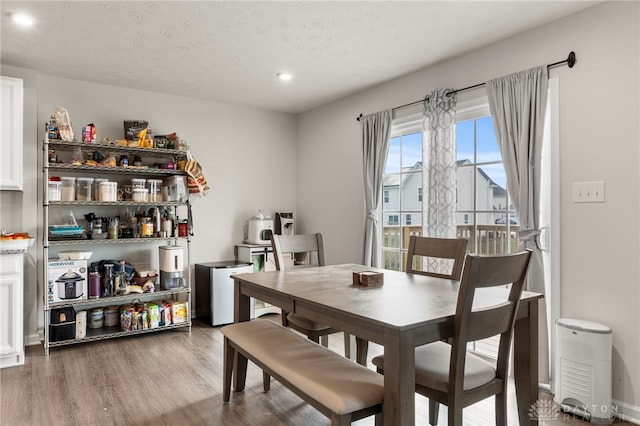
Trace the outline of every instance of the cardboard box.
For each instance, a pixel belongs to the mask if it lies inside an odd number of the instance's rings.
[[[87,272],[87,260],[54,260],[50,259],[48,262],[47,271],[48,283],[46,296],[49,304],[87,299],[88,295]]]

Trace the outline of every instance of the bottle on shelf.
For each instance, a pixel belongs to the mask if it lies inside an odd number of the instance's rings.
[[[120,270],[115,277],[115,284],[114,282],[115,290],[117,295],[126,294],[127,290],[127,286],[129,285],[129,278],[125,266],[126,261],[122,260],[118,263],[120,263]]]
[[[103,281],[102,296],[105,297],[115,296],[114,270],[113,272],[114,265],[110,263],[106,263],[108,264],[104,264],[104,274],[102,278]]]

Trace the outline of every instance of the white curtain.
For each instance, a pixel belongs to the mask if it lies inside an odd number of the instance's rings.
[[[381,250],[379,238],[380,232],[378,220],[379,214],[380,196],[382,192],[382,181],[391,132],[391,109],[366,116],[360,118],[362,134],[364,182],[365,198],[365,214],[364,257],[363,261],[364,265],[375,267],[381,267]]]
[[[423,125],[426,131],[427,139],[424,144],[423,153],[423,235],[432,237],[451,238],[456,237],[456,148],[456,93],[451,89],[437,89],[426,95],[424,103],[424,116]],[[445,260],[429,258],[427,269],[440,272],[447,272],[451,267],[450,262]]]
[[[540,228],[541,151],[542,147],[548,88],[548,73],[546,65],[489,81],[486,84],[491,114],[493,118],[495,133],[500,147],[508,184],[508,189],[514,208],[520,220],[520,232],[521,249],[527,248],[533,250],[527,278],[527,290],[545,294],[543,259],[539,242]],[[541,304],[539,331],[540,329],[539,353],[541,382],[548,382],[548,369],[549,361],[547,339],[548,334],[544,299]]]

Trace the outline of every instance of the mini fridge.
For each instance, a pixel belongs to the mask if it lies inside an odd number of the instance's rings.
[[[196,309],[196,315],[198,319],[212,326],[216,326],[226,324],[233,323],[234,319],[234,282],[232,276],[241,273],[249,273],[253,272],[253,264],[245,262],[228,261],[195,264]],[[251,299],[251,311],[253,315],[253,299]]]

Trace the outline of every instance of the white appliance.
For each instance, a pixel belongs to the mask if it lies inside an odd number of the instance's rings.
[[[207,324],[214,326],[232,323],[234,322],[234,286],[233,275],[243,273],[249,273],[253,272],[253,265],[246,262],[225,261],[221,262],[213,262],[195,265],[196,309],[196,316]],[[252,319],[254,310],[254,300],[252,297],[251,305]]]
[[[245,242],[252,244],[271,244],[271,235],[273,234],[274,226],[273,220],[269,217],[264,215],[260,209],[257,214],[250,219],[248,223],[248,230]]]
[[[558,319],[556,323],[557,341],[557,351],[555,369],[556,383],[555,402],[559,404],[563,410],[588,419],[594,424],[611,424],[613,420],[612,405],[612,333],[610,327],[590,321],[574,319]]]
[[[295,225],[292,212],[276,212],[275,233],[281,235],[295,235]]]
[[[184,252],[182,246],[160,246],[159,251],[160,279],[160,287],[164,290],[184,287]]]

